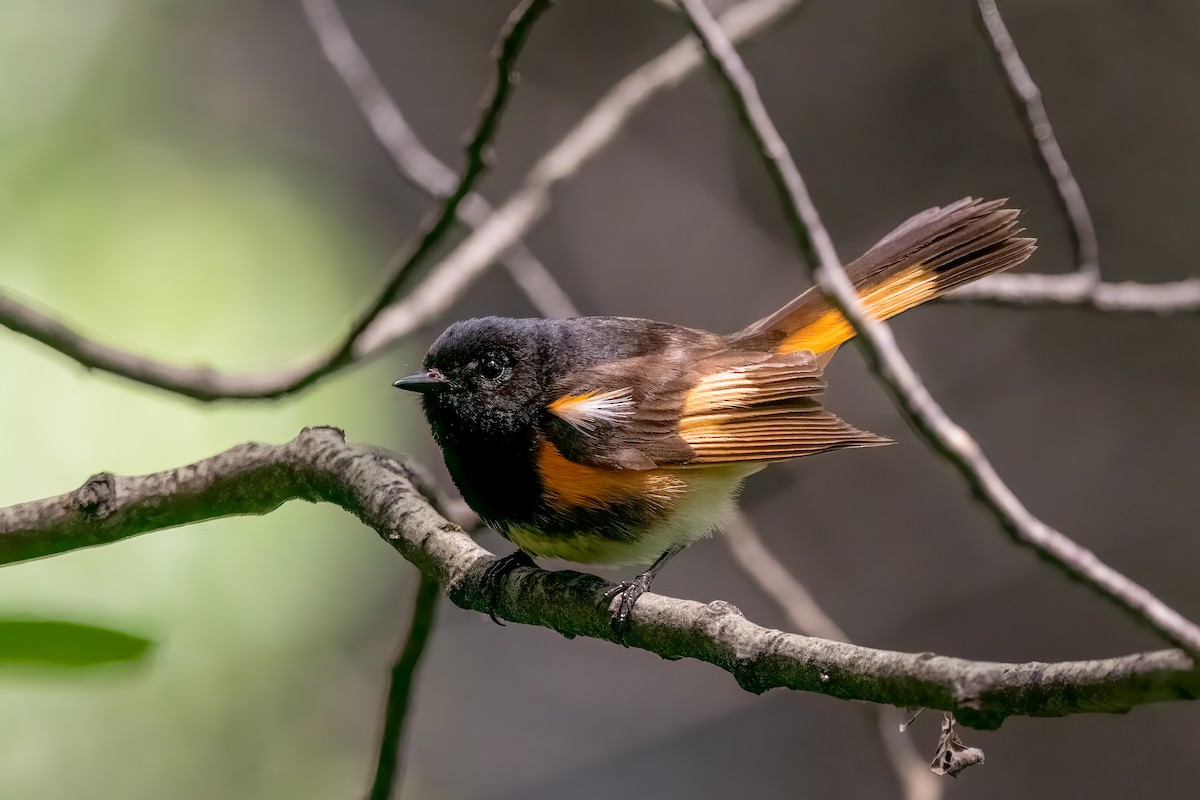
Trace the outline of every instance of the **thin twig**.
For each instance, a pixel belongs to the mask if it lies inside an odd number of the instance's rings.
[[[308,23],[318,38],[326,58],[350,92],[378,142],[389,155],[401,174],[424,193],[438,198],[450,195],[458,178],[452,169],[436,157],[420,140],[399,109],[354,38],[335,0],[303,0],[303,7]],[[526,246],[519,244],[499,259],[540,314],[546,317],[569,317],[578,315],[576,308],[549,271]],[[457,212],[459,221],[472,228],[481,226],[493,212],[491,205],[478,192],[469,192],[462,199]]]
[[[488,610],[493,595],[483,584],[483,573],[495,557],[429,505],[425,480],[411,465],[377,447],[347,444],[337,429],[311,427],[285,445],[246,444],[192,464],[137,478],[98,474],[68,494],[0,509],[0,565],[126,539],[141,533],[236,515],[267,514],[291,499],[334,503],[363,521],[424,574],[441,585],[455,605],[479,612]],[[1059,716],[1076,713],[1121,712],[1142,704],[1200,697],[1200,668],[1181,650],[1165,650],[1094,661],[1014,664],[972,661],[924,653],[898,653],[765,629],[750,622],[729,604],[720,601],[704,604],[648,593],[640,599],[624,642],[668,659],[695,658],[729,671],[744,689],[755,692],[781,687],[903,707],[925,707],[951,711],[964,726],[994,728],[1010,715]],[[611,626],[611,604],[603,599],[611,584],[593,575],[518,567],[503,580],[494,610],[504,620],[550,628],[569,636],[584,636],[615,642],[621,637]]]
[[[320,377],[305,381],[320,369],[326,378],[341,369],[328,370],[327,356],[279,370],[239,374],[223,372],[207,366],[187,367],[163,362],[86,337],[49,314],[34,309],[30,300],[21,300],[0,290],[0,325],[43,344],[89,369],[99,370],[200,401],[277,399],[316,382]],[[1077,308],[1090,311],[1157,315],[1200,314],[1200,278],[1155,284],[1128,282],[1093,284],[1072,275],[995,275],[980,283],[964,285],[939,300],[1011,307]],[[371,349],[362,349],[356,356],[362,362],[382,354],[385,348],[438,319],[481,273],[462,276],[445,275],[440,263],[424,282],[436,286],[413,301],[405,297],[385,313],[388,334]],[[474,263],[460,259],[448,266],[474,268]],[[421,307],[431,296],[434,303]]]
[[[687,37],[628,75],[604,95],[567,135],[533,166],[520,189],[496,209],[495,214],[471,234],[440,262],[435,273],[406,298],[406,302],[384,312],[359,343],[365,351],[384,347],[411,330],[413,313],[441,313],[501,255],[520,242],[549,209],[551,191],[562,181],[576,174],[584,165],[614,139],[619,130],[658,93],[675,86],[704,63],[701,51],[691,37]],[[798,4],[800,0],[746,0],[721,16],[721,24],[736,41],[760,32]]]
[[[617,131],[657,93],[673,87],[703,62],[689,37],[624,78],[535,169],[524,190],[501,207],[504,217],[484,225],[456,251],[453,258],[437,264],[417,292],[385,310],[375,322],[378,333],[367,345],[360,341],[351,359],[332,366],[332,355],[323,355],[281,370],[236,374],[204,366],[187,367],[165,363],[91,339],[18,298],[0,291],[0,325],[40,342],[83,365],[205,402],[230,399],[275,399],[300,390],[351,365],[380,355],[386,347],[439,318],[493,260],[522,239],[545,211],[553,185],[575,173],[613,139]],[[944,296],[944,300],[1018,306],[1074,307],[1110,312],[1162,314],[1200,313],[1200,278],[1162,284],[1110,283],[1083,286],[1076,275],[1025,275],[991,277],[986,292],[975,283]],[[734,41],[759,33],[798,4],[799,0],[746,0],[720,17],[723,25]],[[536,292],[548,297],[549,288]]]
[[[552,186],[576,172],[613,140],[619,130],[659,92],[671,89],[704,63],[699,49],[689,36],[625,77],[536,166],[523,191],[503,205],[492,218],[459,246],[456,257],[438,263],[415,291],[381,313],[369,331],[373,334],[358,341],[351,359],[332,364],[334,354],[320,356],[286,369],[232,375],[209,367],[184,367],[164,363],[84,337],[47,313],[36,311],[27,303],[0,292],[0,324],[40,342],[83,365],[206,402],[229,399],[276,399],[307,387],[347,367],[380,355],[391,344],[439,318],[487,267],[522,238],[545,211]],[[801,0],[746,0],[720,17],[731,37],[739,41],[762,31],[796,6]]]
[[[682,9],[711,57],[711,61],[730,90],[737,110],[763,158],[782,202],[789,224],[823,294],[855,328],[857,342],[875,375],[888,390],[899,409],[918,432],[958,470],[971,490],[1016,542],[1031,549],[1070,576],[1109,599],[1171,643],[1200,654],[1200,629],[1144,588],[1100,561],[1094,554],[1031,514],[1001,479],[976,442],[941,409],[902,354],[886,324],[867,319],[793,159],[764,107],[753,80],[733,45],[701,0],[679,0]]]
[[[462,175],[440,208],[423,223],[421,234],[392,258],[389,280],[339,343],[328,354],[282,370],[229,375],[207,367],[180,367],[159,362],[85,338],[55,319],[0,293],[0,323],[47,345],[89,368],[103,370],[203,401],[226,399],[275,399],[304,389],[328,376],[380,353],[380,349],[365,349],[360,346],[364,335],[393,303],[420,266],[453,225],[461,202],[469,195],[488,164],[487,152],[514,86],[513,68],[536,19],[548,8],[552,0],[524,0],[507,19],[495,49],[496,74],[482,105],[481,117],[466,148],[466,165]],[[401,303],[411,328],[398,335],[403,335],[440,313],[440,309],[412,309]]]
[[[1074,307],[1097,311],[1153,314],[1200,313],[1200,278],[1155,284],[1102,282],[1099,264],[1099,247],[1095,227],[1081,188],[1076,180],[1057,140],[1042,101],[1040,91],[1022,60],[994,0],[977,0],[978,19],[1005,78],[1010,93],[1023,115],[1024,127],[1038,155],[1043,172],[1055,187],[1057,200],[1068,221],[1076,260],[1076,271],[1065,275],[1025,274],[997,275],[965,286],[943,298],[955,302],[976,302],[1019,307]]]
[[[943,296],[942,301],[976,303],[1019,308],[1037,307],[1074,308],[1094,311],[1145,314],[1162,316],[1174,314],[1200,314],[1200,279],[1194,278],[1162,283],[1112,282],[1096,282],[1078,273],[1059,275],[1027,274],[996,274],[976,283],[965,285]]]
[[[519,6],[512,12],[500,34],[494,55],[495,74],[488,98],[483,102],[483,113],[466,147],[466,164],[456,186],[438,211],[422,226],[423,232],[416,242],[393,259],[392,275],[373,303],[352,327],[340,346],[330,358],[331,368],[359,360],[358,343],[375,321],[396,299],[426,258],[444,238],[456,220],[460,204],[472,191],[491,160],[490,145],[498,131],[501,118],[517,82],[515,75],[516,61],[537,19],[551,4],[551,0],[522,0]]]
[[[977,0],[980,22],[1004,75],[1012,97],[1024,114],[1024,127],[1038,155],[1044,172],[1054,185],[1059,203],[1069,222],[1079,276],[1094,283],[1100,281],[1099,250],[1095,227],[1081,188],[1076,180],[1057,140],[1041,98],[1040,91],[1022,60],[994,0]]]
[[[768,549],[748,517],[737,509],[726,521],[723,528],[726,540],[735,559],[747,575],[782,608],[797,631],[806,635],[846,642],[851,641],[847,634],[828,616],[808,590]],[[873,709],[878,718],[878,731],[889,763],[901,784],[905,800],[940,800],[943,793],[942,782],[931,773],[924,757],[919,753],[910,737],[902,735],[899,724],[904,719],[897,710],[888,706],[879,706]]]
[[[415,674],[433,627],[440,587],[437,582],[422,573],[415,593],[410,624],[405,642],[392,667],[387,692],[383,725],[372,786],[368,795],[369,800],[388,800],[399,785],[402,765],[401,750],[403,746],[405,721],[407,717]]]

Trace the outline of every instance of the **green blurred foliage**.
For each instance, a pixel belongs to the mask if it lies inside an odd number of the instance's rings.
[[[70,668],[91,667],[126,662],[137,662],[149,653],[152,642],[140,636],[99,626],[63,621],[28,619],[0,619],[0,667],[55,667]]]
[[[264,518],[230,519],[156,533],[115,545],[6,568],[0,574],[0,616],[75,620],[19,629],[0,623],[0,654],[42,648],[42,660],[81,663],[144,654],[138,669],[0,670],[0,796],[27,798],[321,798],[358,796],[366,785],[386,663],[403,624],[380,641],[377,619],[412,571],[370,531],[338,509],[292,504]],[[123,0],[0,0],[0,270],[0,284],[45,304],[97,338],[172,361],[213,363],[229,370],[281,366],[331,343],[376,283],[380,254],[361,245],[362,234],[315,203],[313,187],[249,154],[212,160],[146,134],[138,121],[153,117],[155,105],[139,77],[154,68],[154,47],[143,19],[166,3]],[[386,362],[367,366],[284,403],[203,405],[102,374],[91,374],[41,346],[0,330],[0,506],[68,491],[97,470],[136,474],[186,463],[249,439],[283,442],[308,424],[338,424],[354,439],[397,445],[399,407],[387,387],[393,370]],[[159,644],[146,652],[146,640],[104,629],[136,631]]]

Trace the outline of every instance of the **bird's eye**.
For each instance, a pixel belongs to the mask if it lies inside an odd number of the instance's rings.
[[[494,357],[489,357],[484,359],[479,363],[478,370],[479,375],[486,380],[495,381],[501,378],[506,373],[506,367],[500,360]]]

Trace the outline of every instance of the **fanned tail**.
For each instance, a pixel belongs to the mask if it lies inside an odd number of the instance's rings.
[[[1018,237],[1017,219],[1020,210],[1003,208],[1006,200],[983,201],[966,197],[946,207],[928,209],[903,223],[858,259],[844,267],[869,315],[884,320],[936,297],[959,285],[1015,267],[1025,261],[1036,248],[1035,239]],[[730,338],[736,341],[753,342],[783,353],[808,350],[816,354],[830,353],[855,333],[839,312],[829,306],[818,289],[812,288],[775,313]]]

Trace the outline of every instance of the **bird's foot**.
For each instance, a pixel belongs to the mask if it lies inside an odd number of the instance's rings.
[[[609,588],[603,595],[606,604],[610,603],[614,597],[620,595],[620,603],[611,618],[611,626],[619,641],[624,646],[628,646],[625,640],[630,624],[631,614],[635,604],[640,597],[648,591],[654,578],[654,573],[648,570],[629,580],[623,581]]]
[[[536,564],[528,554],[520,549],[505,556],[494,559],[486,568],[481,579],[482,585],[488,596],[487,610],[489,616],[494,623],[505,626],[497,617],[495,611],[499,603],[505,577],[514,570],[521,567],[529,567],[536,568]]]

